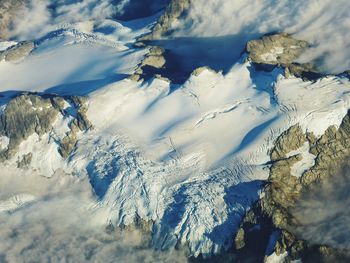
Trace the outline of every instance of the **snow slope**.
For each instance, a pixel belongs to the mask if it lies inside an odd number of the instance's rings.
[[[237,61],[233,61],[227,72],[216,72],[206,69],[197,75],[193,74],[183,85],[175,85],[166,80],[155,77],[145,82],[136,82],[126,78],[135,68],[147,52],[147,48],[137,49],[132,45],[137,37],[148,31],[156,17],[124,23],[108,20],[100,20],[71,24],[58,29],[35,41],[37,49],[19,65],[0,61],[0,92],[6,99],[15,92],[26,91],[88,96],[88,109],[87,116],[94,126],[93,130],[79,134],[76,150],[67,161],[62,160],[57,153],[55,144],[47,138],[30,138],[20,146],[20,154],[30,151],[40,153],[31,165],[32,171],[46,177],[51,177],[62,172],[89,181],[93,194],[88,207],[105,211],[98,224],[132,225],[137,218],[154,222],[152,237],[154,248],[171,249],[179,243],[188,245],[191,255],[209,255],[230,247],[242,216],[259,197],[262,184],[268,177],[269,150],[280,133],[296,123],[300,123],[304,130],[312,131],[317,135],[322,134],[329,125],[338,125],[350,106],[350,82],[347,78],[332,76],[326,77],[314,82],[306,82],[296,78],[284,78],[281,69],[277,68],[271,72],[258,72],[243,56]],[[32,196],[22,192],[11,196],[1,196],[0,212],[17,210],[36,199]],[[16,159],[1,165],[15,173],[22,173],[15,167]],[[56,130],[66,129],[67,123],[57,123]],[[295,168],[296,175],[306,166],[311,164],[307,163]]]
[[[269,160],[268,152],[274,139],[283,131],[292,125],[300,123],[305,130],[313,131],[317,135],[322,134],[327,127],[334,124],[339,125],[349,106],[349,97],[346,92],[350,87],[349,80],[336,77],[325,78],[314,83],[293,79],[284,79],[278,69],[268,74],[254,71],[249,63],[237,62],[226,75],[205,70],[198,76],[193,76],[182,86],[171,92],[171,84],[163,80],[154,79],[147,83],[137,83],[127,80],[112,84],[91,94],[88,116],[96,126],[93,136],[94,142],[82,142],[82,146],[73,159],[94,160],[92,166],[86,163],[78,166],[93,168],[86,171],[91,177],[107,178],[106,170],[114,174],[103,196],[103,203],[114,206],[111,212],[112,220],[122,224],[131,224],[136,214],[147,220],[155,220],[154,239],[156,247],[163,248],[174,247],[177,242],[188,243],[191,251],[194,255],[215,253],[231,245],[233,235],[239,224],[241,218],[252,202],[258,198],[261,182],[269,176],[265,165]],[[94,145],[93,150],[83,145]]]

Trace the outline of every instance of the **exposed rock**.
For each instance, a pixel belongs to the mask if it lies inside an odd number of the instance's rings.
[[[93,127],[92,123],[89,121],[86,114],[88,109],[86,105],[87,101],[88,100],[84,97],[78,96],[73,96],[69,98],[73,103],[76,109],[78,109],[77,113],[76,118],[73,122],[74,125],[78,127],[80,131],[86,131],[92,129]]]
[[[309,45],[306,41],[299,40],[295,39],[288,34],[284,33],[263,36],[261,39],[249,41],[246,48],[248,53],[249,59],[255,63],[263,64],[280,65],[289,65],[295,61],[303,52]]]
[[[25,58],[32,52],[35,47],[34,43],[29,41],[25,41],[23,42],[19,42],[17,45],[10,47],[4,51],[2,52],[0,52],[0,61],[4,60],[10,62],[19,62],[23,60]]]
[[[52,127],[52,125],[59,113],[52,105],[50,98],[46,99],[42,97],[34,95],[20,95],[9,102],[0,118],[0,135],[6,136],[10,139],[8,149],[0,152],[0,160],[11,158],[17,150],[20,143],[28,138],[31,134],[37,133],[39,136],[49,132]]]
[[[260,201],[249,211],[242,222],[241,228],[236,237],[236,247],[243,251],[249,244],[249,237],[245,233],[249,233],[249,229],[259,226],[260,232],[257,238],[266,238],[266,233],[272,233],[275,231],[281,231],[275,245],[275,253],[278,255],[284,254],[287,250],[289,260],[294,259],[301,259],[305,262],[333,262],[343,258],[348,258],[346,253],[330,247],[326,247],[321,244],[316,246],[311,246],[307,241],[298,239],[291,231],[298,223],[293,217],[290,212],[294,207],[304,191],[308,191],[311,186],[315,185],[320,181],[324,182],[333,176],[336,169],[340,169],[345,161],[350,155],[350,112],[344,118],[338,129],[334,126],[329,127],[323,135],[317,139],[312,133],[304,133],[298,124],[290,128],[277,139],[274,147],[270,154],[272,163],[271,162],[269,181],[264,190],[264,195]],[[291,151],[298,150],[305,142],[309,142],[310,147],[308,151],[316,156],[315,165],[308,170],[299,178],[296,177],[291,174],[291,167],[303,157],[298,154],[290,156]],[[259,241],[260,245],[265,243]],[[271,224],[268,223],[270,219]]]
[[[119,227],[123,230],[127,230],[128,231],[138,229],[136,230],[140,230],[144,233],[145,233],[149,234],[152,230],[153,224],[154,226],[154,221],[150,220],[148,221],[143,219],[136,213],[135,218],[134,216],[134,221],[132,224],[126,225],[122,225]]]
[[[69,132],[67,132],[65,137],[61,140],[59,146],[59,150],[58,150],[60,154],[64,159],[68,158],[75,148],[77,141],[77,135],[79,131],[88,131],[94,127],[88,119],[86,114],[87,110],[86,104],[87,100],[85,97],[77,96],[69,97],[69,101],[71,101],[73,105],[77,110],[77,113],[74,120],[70,124],[70,128]]]
[[[237,233],[235,239],[235,249],[239,250],[240,249],[244,248],[245,244],[245,232],[243,228],[240,228]]]
[[[205,66],[206,67],[200,67],[194,70],[192,73],[193,76],[198,76],[203,72],[206,70],[211,71],[209,72],[217,73],[217,72],[209,67]]]
[[[149,48],[149,52],[137,67],[134,74],[129,77],[129,79],[136,81],[149,79],[150,78],[157,74],[159,74],[161,69],[163,69],[166,63],[165,55],[165,51],[162,47],[153,46]]]
[[[288,131],[283,132],[275,142],[275,146],[271,152],[270,157],[271,155],[271,160],[274,161],[286,158],[287,154],[292,151],[295,150],[299,149],[306,141],[307,140],[306,136],[303,131],[299,125],[295,125],[291,127],[287,130]]]
[[[67,159],[74,149],[77,141],[76,132],[74,131],[70,131],[60,142],[59,151],[60,155],[65,159]]]
[[[291,167],[296,163],[302,160],[302,158],[300,155],[296,155],[289,158],[280,160],[273,163],[270,169],[269,185],[265,192],[265,196],[262,200],[262,205],[264,212],[271,216],[273,222],[275,226],[281,227],[287,227],[290,219],[290,216],[288,212],[289,207],[293,204],[294,199],[300,194],[302,187],[299,183],[297,178],[291,175]]]
[[[295,62],[309,46],[308,42],[302,40],[298,40],[286,33],[279,33],[272,35],[266,35],[257,40],[252,40],[247,43],[246,50],[248,54],[248,59],[256,65],[258,69],[266,70],[270,71],[276,66],[285,68],[285,77],[295,76],[310,80],[319,78],[322,75],[317,71],[312,63],[299,64]]]
[[[0,3],[0,40],[3,39],[7,39],[9,36],[9,29],[12,22],[17,13],[21,10],[26,0],[1,0]]]
[[[42,136],[51,132],[53,128],[53,124],[59,117],[64,118],[69,116],[73,118],[69,125],[70,131],[62,138],[57,138],[57,142],[59,146],[58,150],[63,158],[67,158],[74,149],[77,139],[77,133],[80,131],[86,131],[92,128],[92,125],[87,118],[86,113],[87,109],[86,104],[86,99],[82,97],[69,97],[65,99],[57,96],[43,96],[31,94],[22,94],[9,101],[0,117],[0,136],[5,136],[9,141],[8,146],[0,151],[0,161],[4,161],[12,158],[16,153],[20,144],[34,134]],[[18,167],[22,168],[29,164],[33,156],[31,155],[23,156],[22,160],[18,160]],[[71,102],[76,112],[76,116],[72,116],[64,108],[65,104]]]
[[[165,35],[169,34],[169,32],[173,23],[174,22],[178,19],[190,8],[191,0],[171,0],[165,11],[160,18],[154,27],[151,33],[141,37],[141,38],[138,39],[141,41],[153,40],[158,39]]]
[[[329,127],[321,138],[311,147],[310,152],[316,156],[315,165],[308,171],[302,176],[301,181],[303,185],[309,185],[316,181],[326,177],[332,176],[334,168],[339,168],[344,161],[350,154],[350,149],[349,145],[350,141],[350,113],[348,113],[343,120],[338,130],[335,126]]]
[[[27,168],[31,163],[33,155],[32,153],[28,153],[28,154],[23,155],[21,160],[18,160],[17,163],[17,167],[23,169],[23,168]]]

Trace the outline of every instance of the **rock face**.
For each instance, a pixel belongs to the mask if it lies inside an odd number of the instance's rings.
[[[131,79],[137,81],[142,80],[146,80],[153,76],[157,74],[160,74],[162,69],[164,69],[165,63],[166,65],[165,50],[161,47],[154,46],[150,47],[149,52],[141,62],[136,69],[134,74],[129,77]]]
[[[26,140],[35,133],[40,136],[49,133],[53,128],[54,122],[59,118],[73,118],[69,125],[70,130],[64,138],[60,141],[58,150],[63,158],[67,158],[74,148],[76,141],[76,135],[78,131],[85,131],[93,127],[86,117],[86,108],[84,99],[78,97],[64,98],[56,96],[47,96],[43,97],[38,95],[30,94],[23,94],[9,101],[0,117],[0,135],[8,138],[9,142],[7,147],[0,152],[0,161],[4,161],[12,158],[16,153],[21,143]],[[18,162],[18,167],[24,167],[30,163],[32,156],[28,155]],[[73,116],[64,108],[65,104],[70,102],[74,106],[77,113]]]
[[[50,99],[45,99],[41,97],[33,95],[22,95],[13,99],[9,102],[0,118],[0,134],[9,138],[9,143],[8,148],[0,153],[0,160],[11,158],[15,153],[21,142],[25,140],[34,133],[37,133],[39,136],[49,132],[53,123],[58,116],[59,110],[53,107]]]
[[[285,33],[278,33],[280,34],[268,35],[264,35],[261,39],[249,41],[246,46],[246,50],[248,54],[248,59],[259,68],[266,70],[271,70],[275,66],[277,66],[285,68],[285,73],[286,77],[293,76],[300,77],[306,79],[312,79],[320,77],[320,75],[315,68],[313,64],[309,63],[301,64],[295,62],[309,46],[308,42],[301,40],[294,39],[293,37]]]
[[[247,44],[247,50],[249,54],[249,59],[256,63],[276,65],[289,65],[295,61],[303,52],[309,45],[306,41],[300,40],[295,39],[289,35],[285,33],[270,35],[263,36],[261,39],[249,41]]]
[[[87,110],[86,103],[86,98],[74,96],[69,99],[72,101],[73,105],[77,110],[78,108],[75,118],[70,124],[70,131],[66,133],[66,136],[60,141],[59,152],[64,159],[68,158],[74,149],[77,141],[77,135],[79,131],[86,131],[92,129],[92,125],[91,123],[87,118],[86,114]]]
[[[151,33],[144,36],[139,39],[141,41],[150,40],[154,40],[160,38],[165,35],[168,34],[173,22],[174,22],[179,18],[190,8],[191,0],[171,0],[165,11],[160,18],[154,27]]]
[[[22,169],[27,168],[30,164],[32,160],[33,156],[32,152],[27,154],[23,155],[21,160],[19,161],[17,161],[17,167]]]
[[[35,47],[34,43],[30,41],[23,41],[25,42],[21,42],[14,46],[10,47],[4,51],[2,52],[0,52],[0,61],[4,60],[10,62],[19,62],[29,55],[32,52]]]
[[[298,239],[293,233],[293,228],[299,224],[293,217],[290,211],[293,209],[303,193],[309,190],[309,188],[320,182],[325,182],[334,175],[334,171],[341,168],[343,163],[347,160],[350,155],[350,148],[348,147],[350,140],[350,112],[343,119],[342,123],[338,129],[334,126],[329,127],[326,131],[320,138],[316,138],[313,134],[303,132],[299,125],[295,125],[282,134],[275,142],[275,146],[270,153],[271,159],[270,176],[264,191],[264,196],[246,216],[241,225],[241,228],[236,236],[236,250],[243,251],[252,244],[252,230],[259,224],[260,230],[255,233],[254,239],[258,238],[266,241],[260,244],[267,244],[269,239],[274,233],[278,233],[278,237],[273,249],[278,256],[288,251],[289,259],[301,259],[305,262],[311,262],[316,258],[321,261],[316,262],[331,262],[330,259],[348,258],[343,252],[333,248],[321,245],[316,246],[310,245],[307,241]],[[302,161],[303,157],[295,151],[304,145],[308,143],[309,147],[308,151],[315,156],[315,164],[304,172],[299,178],[291,174],[291,168],[298,162]],[[262,253],[260,257],[265,256]]]
[[[3,39],[7,39],[9,35],[9,28],[14,17],[18,11],[20,11],[26,1],[24,0],[1,0],[0,3],[0,40]]]

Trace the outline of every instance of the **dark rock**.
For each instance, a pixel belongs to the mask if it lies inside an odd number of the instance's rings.
[[[23,169],[28,167],[31,163],[33,156],[32,152],[27,154],[22,156],[22,159],[17,161],[17,167]]]
[[[19,62],[23,60],[25,58],[32,52],[35,47],[34,43],[29,41],[23,41],[25,42],[20,42],[16,45],[10,47],[4,51],[0,52],[0,61],[3,60],[10,62]]]
[[[315,80],[323,76],[323,74],[319,73],[311,62],[302,64],[294,62],[308,49],[309,45],[306,41],[294,39],[292,36],[286,33],[279,33],[277,34],[263,36],[261,39],[256,40],[252,40],[247,43],[246,50],[248,54],[248,58],[253,64],[257,70],[271,71],[276,67],[283,67],[285,70],[285,76],[288,77],[294,76],[299,77],[305,80]]]
[[[171,29],[172,23],[178,19],[190,8],[191,0],[171,0],[165,11],[160,18],[152,30],[152,32],[140,38],[139,41],[145,41],[158,39],[165,35],[167,35]]]
[[[59,113],[52,105],[50,99],[45,99],[39,96],[33,95],[20,95],[9,102],[0,118],[0,135],[7,136],[9,139],[9,145],[7,150],[0,152],[0,160],[11,158],[15,153],[20,143],[28,138],[31,134],[37,133],[39,136],[49,132],[52,128],[52,124],[58,115]]]

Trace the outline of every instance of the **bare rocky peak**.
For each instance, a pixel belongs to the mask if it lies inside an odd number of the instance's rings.
[[[173,22],[177,20],[179,18],[190,8],[191,0],[172,0],[166,8],[165,11],[160,18],[154,27],[151,33],[144,36],[138,39],[142,41],[153,40],[160,38],[168,33],[171,28]]]
[[[6,40],[9,36],[9,29],[13,20],[13,19],[23,6],[25,4],[26,0],[1,0],[0,3],[0,40]]]
[[[10,47],[4,51],[0,53],[0,61],[16,62],[20,62],[21,61],[25,58],[34,50],[35,46],[34,42],[28,41],[24,41]]]
[[[57,96],[43,96],[32,94],[22,94],[10,100],[7,104],[0,117],[0,136],[4,136],[8,138],[9,142],[7,146],[0,151],[0,161],[4,161],[13,157],[16,153],[21,143],[26,140],[32,135],[36,133],[38,136],[42,136],[52,131],[54,123],[58,118],[65,118],[70,116],[72,120],[69,124],[70,131],[62,138],[58,139],[59,146],[58,150],[63,158],[67,158],[74,148],[77,139],[76,136],[78,131],[85,131],[93,127],[86,117],[87,109],[85,105],[85,98],[73,96],[75,97],[64,98]],[[27,163],[31,158],[31,156],[27,156],[18,164],[22,166]],[[66,104],[71,105],[74,111],[65,109]],[[75,112],[73,117],[71,112]]]
[[[309,45],[306,41],[294,39],[293,37],[288,34],[284,33],[279,33],[279,34],[263,36],[261,39],[249,41],[247,44],[247,51],[249,55],[249,59],[255,63],[259,63],[275,65],[288,65],[294,62],[303,52]]]
[[[326,184],[332,182],[333,178],[338,170],[342,169],[343,164],[348,162],[350,151],[348,144],[350,137],[350,112],[344,118],[339,128],[333,126],[329,127],[321,137],[317,138],[311,133],[305,133],[299,125],[291,126],[287,131],[283,132],[275,142],[275,145],[270,154],[271,159],[270,176],[262,198],[247,214],[241,223],[241,227],[236,236],[235,240],[236,248],[240,254],[253,246],[252,240],[258,240],[262,244],[267,244],[270,237],[274,233],[280,234],[276,237],[277,241],[273,250],[278,256],[288,252],[288,262],[302,258],[303,262],[317,262],[307,259],[312,255],[316,255],[323,262],[335,262],[340,258],[344,258],[342,252],[325,244],[311,245],[306,241],[300,239],[294,234],[293,229],[298,226],[299,222],[294,218],[290,211],[292,211],[303,194],[309,191],[311,187],[317,187],[321,182]],[[307,142],[309,146],[307,151],[315,156],[315,162],[313,166],[302,173],[301,177],[297,177],[292,174],[292,167],[298,162],[303,162],[303,156],[297,153],[290,154],[302,147]],[[261,229],[258,231],[252,231],[258,224]],[[329,261],[331,257],[335,257],[334,261]],[[264,257],[264,253],[260,256]]]
[[[151,46],[153,47],[149,47],[149,52],[140,63],[137,67],[134,73],[129,78],[136,81],[142,80],[146,80],[161,72],[166,63],[165,52],[166,51],[162,48],[157,46]]]
[[[308,80],[312,80],[320,77],[321,75],[312,63],[306,63],[302,64],[295,62],[309,47],[309,43],[303,40],[299,40],[286,33],[276,33],[278,34],[266,35],[257,40],[252,40],[247,43],[246,50],[248,54],[248,59],[253,63],[258,66],[258,68],[265,70],[270,70],[275,66],[279,66],[284,68],[286,77],[295,76]]]

